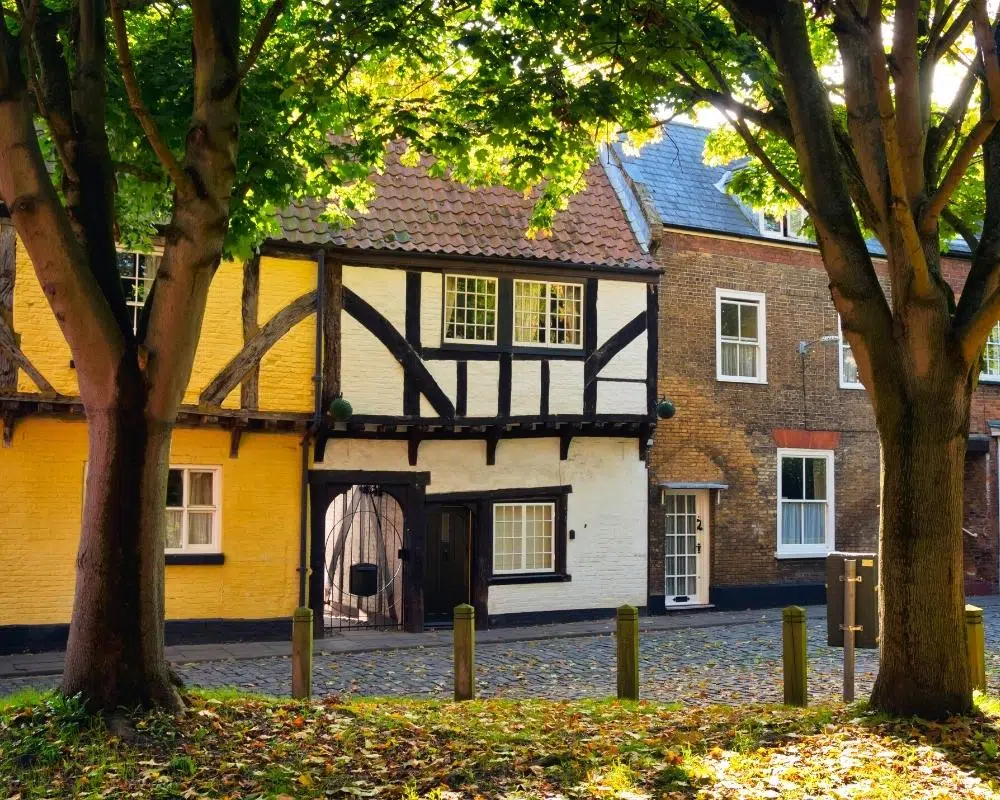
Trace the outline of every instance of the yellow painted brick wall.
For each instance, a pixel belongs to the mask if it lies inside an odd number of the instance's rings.
[[[259,399],[261,409],[272,411],[312,411],[314,406],[314,390],[316,317],[313,313],[289,331],[262,359],[259,383]],[[275,314],[294,300],[316,288],[317,267],[315,262],[307,260],[276,259],[263,257],[260,268],[260,296],[258,318],[262,326]]]
[[[260,619],[289,616],[297,603],[297,576],[300,499],[300,454],[298,436],[273,434],[244,434],[238,459],[229,459],[229,436],[224,431],[180,429],[174,432],[171,463],[222,467],[221,542],[226,564],[219,566],[168,566],[166,570],[166,613],[170,619],[203,618]],[[18,424],[11,448],[0,448],[0,473],[3,489],[0,493],[0,625],[62,623],[69,621],[74,585],[74,565],[79,535],[87,445],[85,424],[31,417]]]
[[[18,241],[14,306],[14,329],[22,338],[21,346],[27,356],[59,393],[70,396],[78,395],[75,371],[70,366],[71,354],[42,291],[23,245]],[[198,404],[198,395],[243,346],[241,305],[242,299],[242,263],[222,262],[210,287],[201,335],[184,404]],[[261,408],[270,411],[311,412],[314,400],[315,315],[310,315],[285,335],[262,359],[259,396]],[[316,287],[316,266],[314,260],[263,258],[261,262],[260,295],[258,319],[261,326],[292,301]],[[38,390],[22,371],[19,375],[18,391],[31,393]],[[238,386],[223,402],[225,408],[239,408],[240,392]]]
[[[227,363],[239,352],[243,345],[241,306],[242,282],[242,264],[237,262],[223,262],[218,269],[209,290],[202,330],[189,384],[183,402],[187,404],[197,404],[199,394]],[[223,408],[238,408],[240,397],[238,386],[223,402]]]
[[[13,319],[15,332],[21,336],[21,347],[26,356],[60,394],[77,395],[78,389],[75,371],[70,367],[71,353],[40,286],[35,272],[22,243],[18,239],[15,266],[16,272]],[[39,390],[23,371],[18,372],[18,391],[33,393]]]

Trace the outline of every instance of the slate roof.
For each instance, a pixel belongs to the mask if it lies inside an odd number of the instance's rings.
[[[643,187],[662,225],[696,229],[738,236],[775,241],[760,231],[733,195],[719,189],[729,172],[737,171],[745,162],[739,161],[723,166],[710,166],[704,163],[704,146],[711,129],[681,122],[673,122],[665,126],[663,138],[643,147],[637,155],[627,155],[620,146],[615,147],[618,158],[631,180]],[[947,255],[967,256],[971,253],[964,240],[956,238],[948,243]],[[885,257],[885,250],[877,239],[871,237],[866,240],[870,254]]]
[[[765,238],[732,196],[718,188],[728,172],[739,165],[712,167],[703,162],[703,151],[710,129],[675,122],[667,125],[662,138],[643,147],[638,155],[628,155],[619,146],[616,150],[623,166],[633,181],[643,186],[662,224],[758,238]]]
[[[596,164],[586,173],[587,188],[571,198],[567,209],[556,214],[551,235],[526,238],[533,201],[514,191],[496,187],[474,189],[451,180],[430,177],[427,173],[428,157],[412,169],[401,164],[394,148],[381,175],[375,175],[376,194],[366,213],[354,215],[355,225],[345,229],[333,229],[319,219],[324,209],[322,201],[312,200],[291,207],[279,215],[284,241],[296,244],[321,244],[372,251],[542,260],[576,265],[657,270],[654,259],[639,244],[602,166]]]

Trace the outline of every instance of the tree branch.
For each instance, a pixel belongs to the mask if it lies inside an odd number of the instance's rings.
[[[279,17],[287,5],[287,0],[275,0],[268,9],[257,31],[254,39],[240,68],[240,80],[242,81],[253,67],[274,27]]]
[[[954,212],[950,206],[946,206],[942,211],[941,216],[964,240],[973,253],[979,246],[980,241],[973,228],[967,224]]]
[[[986,299],[968,322],[959,330],[959,340],[962,354],[967,364],[972,364],[982,351],[990,334],[1000,317],[1000,288],[996,288]]]
[[[127,95],[134,114],[141,126],[151,147],[179,192],[189,195],[194,190],[191,180],[182,168],[180,163],[169,147],[158,128],[143,100],[135,73],[129,45],[124,13],[119,0],[110,0],[110,5],[119,63]]]
[[[920,214],[919,229],[925,234],[933,232],[941,212],[949,202],[951,196],[964,177],[972,160],[992,131],[1000,117],[1000,66],[994,34],[988,19],[984,0],[973,0],[975,11],[973,21],[976,38],[985,70],[988,101],[984,106],[979,120],[966,137],[940,183]]]
[[[896,118],[900,120],[897,131],[903,179],[908,202],[915,202],[922,192],[924,183],[923,154],[925,139],[925,115],[929,107],[930,97],[923,97],[922,86],[924,74],[917,56],[917,46],[920,0],[897,0],[893,23],[893,42],[891,54]]]

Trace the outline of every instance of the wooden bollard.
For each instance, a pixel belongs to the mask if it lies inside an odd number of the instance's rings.
[[[456,701],[472,700],[475,696],[475,608],[468,604],[460,604],[454,608],[454,697]]]
[[[808,703],[806,616],[805,608],[790,605],[783,610],[783,654],[784,704],[805,707]]]
[[[619,699],[637,700],[639,696],[639,651],[638,608],[628,605],[623,605],[617,609],[617,695]]]
[[[293,612],[292,641],[292,697],[298,699],[309,699],[311,695],[313,650],[313,610],[306,607],[300,607]]]
[[[983,609],[970,604],[965,606],[966,643],[972,688],[981,692],[986,693],[985,648],[985,634],[983,616]]]

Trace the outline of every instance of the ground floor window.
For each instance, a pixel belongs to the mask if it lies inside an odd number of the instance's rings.
[[[555,502],[506,502],[493,504],[493,574],[499,575],[536,572],[555,572]]]
[[[169,471],[166,507],[166,553],[203,553],[220,551],[219,472],[218,468],[202,467],[171,467]]]
[[[794,450],[778,449],[778,556],[824,556],[833,550],[834,536],[834,473],[833,452],[821,450]]]

